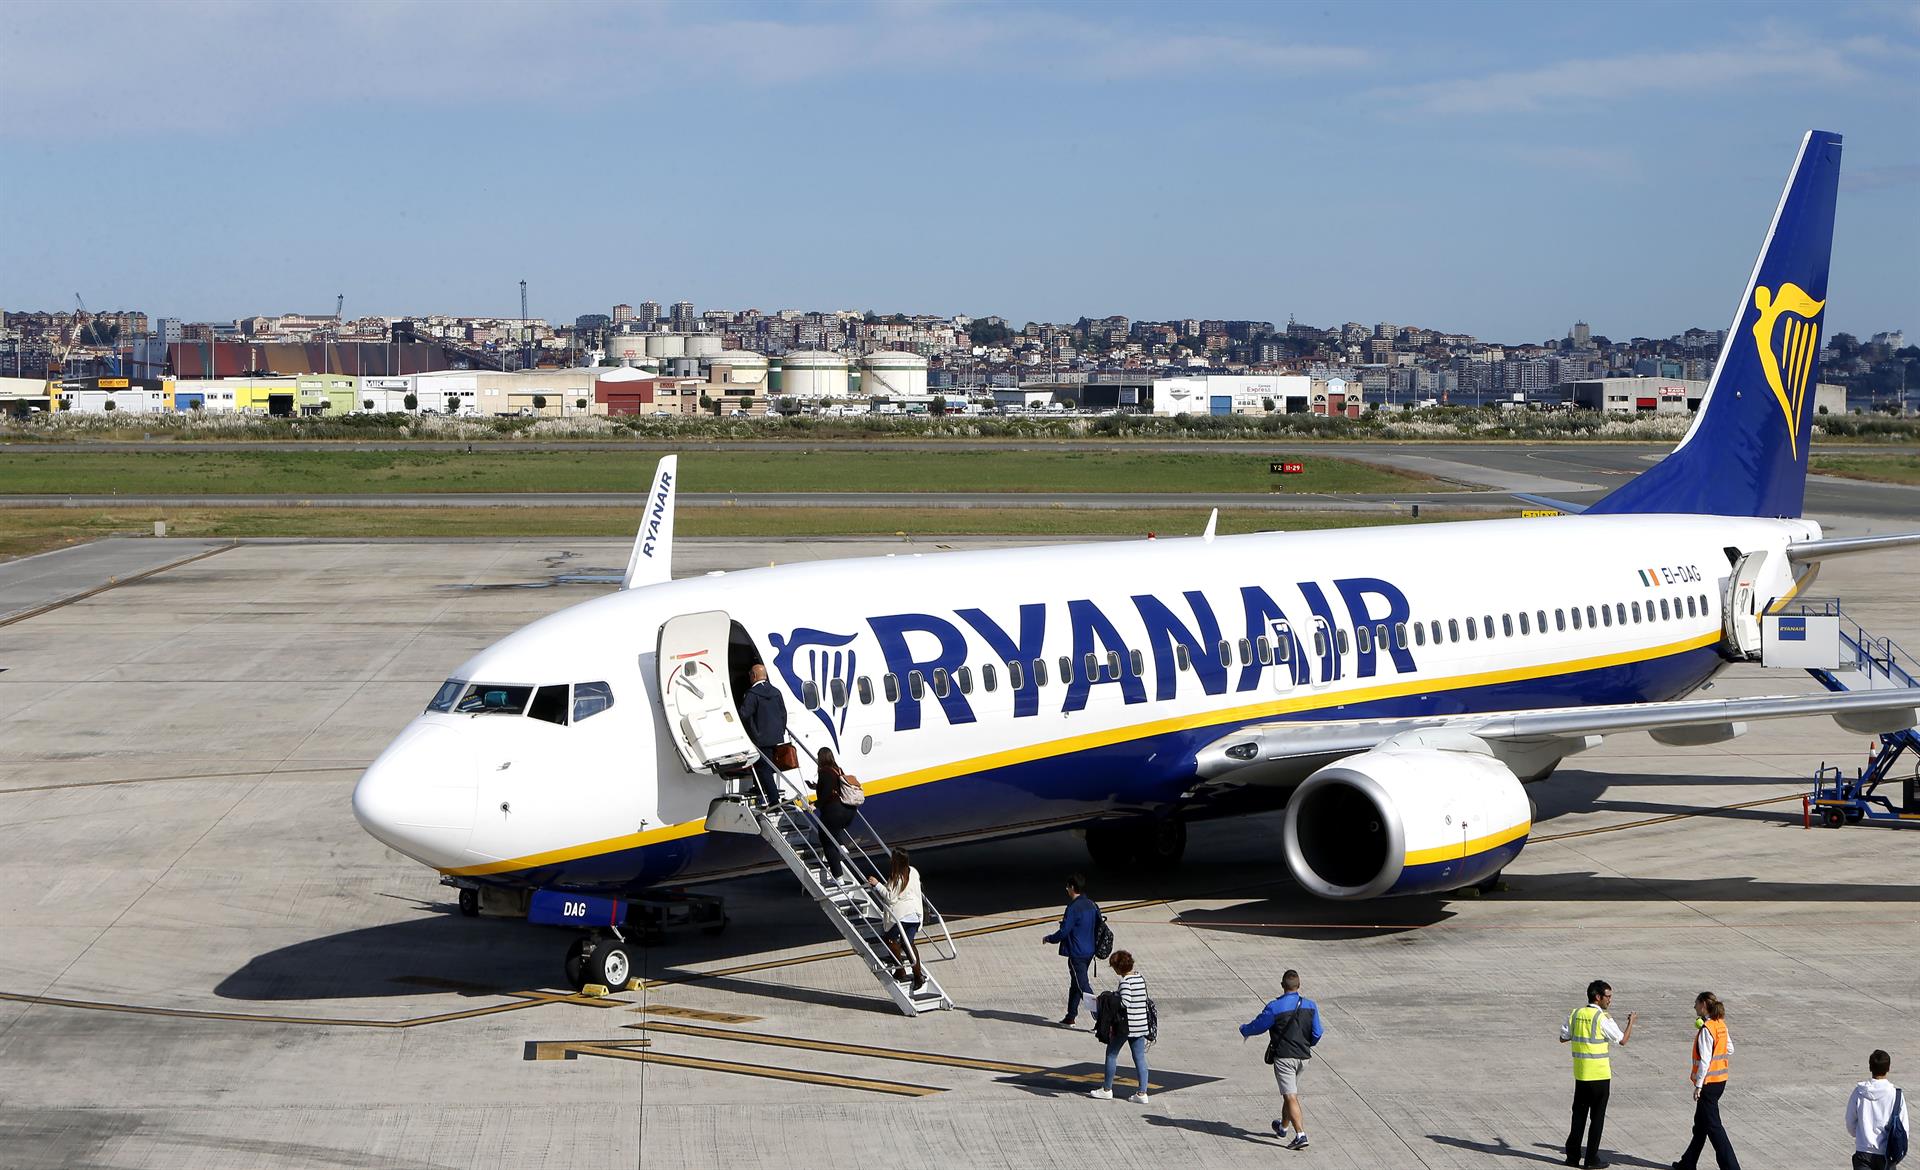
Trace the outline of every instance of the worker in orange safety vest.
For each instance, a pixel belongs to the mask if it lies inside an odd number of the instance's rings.
[[[1739,1162],[1720,1117],[1720,1101],[1727,1084],[1733,1047],[1725,1021],[1725,1006],[1714,993],[1702,991],[1694,1003],[1696,1032],[1691,1049],[1691,1086],[1695,1109],[1691,1140],[1681,1158],[1672,1164],[1675,1170],[1695,1170],[1704,1146],[1710,1141],[1720,1170],[1739,1170]]]

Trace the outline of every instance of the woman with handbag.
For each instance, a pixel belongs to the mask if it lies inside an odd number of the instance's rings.
[[[820,747],[816,760],[815,811],[822,825],[819,841],[820,850],[826,859],[828,869],[836,879],[844,878],[846,869],[839,839],[857,815],[857,806],[864,797],[856,779],[846,774],[837,763],[830,747]],[[846,799],[850,793],[862,793],[853,802]]]
[[[906,964],[911,963],[912,990],[918,991],[926,979],[915,944],[924,914],[920,874],[911,864],[906,849],[894,848],[890,858],[890,881],[884,885],[871,876],[867,879],[869,887],[886,910],[885,940],[896,961],[903,964],[892,973],[897,982],[907,982]]]

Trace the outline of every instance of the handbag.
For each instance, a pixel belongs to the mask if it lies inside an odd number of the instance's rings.
[[[765,750],[766,754],[776,770],[784,772],[796,770],[798,766],[797,750],[792,743],[783,742]]]
[[[1885,1154],[1890,1170],[1904,1161],[1909,1151],[1909,1135],[1901,1119],[1903,1100],[1903,1090],[1896,1089],[1896,1097],[1891,1114],[1885,1130]]]
[[[850,775],[842,773],[839,787],[841,802],[849,808],[858,808],[864,803],[865,793],[856,778]]]

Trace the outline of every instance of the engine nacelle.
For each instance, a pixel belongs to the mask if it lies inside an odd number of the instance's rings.
[[[1521,852],[1531,828],[1531,805],[1514,773],[1494,758],[1469,752],[1390,748],[1371,750],[1323,767],[1300,784],[1288,804],[1284,833],[1286,860],[1295,878],[1309,891],[1326,898],[1351,900],[1448,891],[1477,883],[1495,874]]]

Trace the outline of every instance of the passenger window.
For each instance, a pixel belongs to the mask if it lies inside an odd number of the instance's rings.
[[[1470,615],[1466,620],[1466,627],[1467,637],[1469,641],[1477,640],[1478,636],[1477,622]]]
[[[1431,642],[1436,646],[1442,644],[1442,629],[1440,621],[1436,619],[1430,623]]]
[[[1483,622],[1483,629],[1486,637],[1490,639],[1494,637],[1495,633],[1495,625],[1492,615],[1484,615]]]
[[[935,668],[932,674],[932,688],[936,697],[941,698],[947,697],[950,691],[950,680],[949,675],[945,668]]]
[[[1243,638],[1238,641],[1239,662],[1241,666],[1249,665],[1252,661],[1252,645],[1248,639]]]
[[[836,708],[848,707],[849,701],[848,687],[844,679],[835,678],[830,681],[829,690],[831,705]]]
[[[1100,680],[1100,669],[1098,656],[1091,652],[1087,652],[1083,657],[1084,677],[1089,682]]]
[[[1421,623],[1417,622],[1413,624],[1413,631],[1415,644],[1423,647],[1426,643],[1425,626]]]
[[[819,708],[821,704],[821,694],[817,683],[808,679],[802,686],[802,704],[808,708]]]
[[[866,676],[860,676],[857,680],[856,687],[858,698],[861,705],[870,705],[874,698],[874,690],[870,679]]]
[[[1223,638],[1216,647],[1217,655],[1217,660],[1223,668],[1231,666],[1233,662],[1233,653],[1231,643]]]
[[[983,664],[981,672],[982,686],[985,692],[991,693],[997,690],[997,670],[994,664]]]
[[[1376,645],[1383,651],[1387,648],[1389,640],[1388,627],[1383,623],[1375,627],[1374,634]]]
[[[1689,596],[1685,599],[1686,605],[1686,616],[1691,617],[1696,617],[1694,601],[1693,596]]]
[[[1122,660],[1119,651],[1108,651],[1108,664],[1111,680],[1120,678],[1122,670]]]
[[[1316,628],[1314,635],[1314,650],[1315,656],[1324,658],[1328,652],[1328,643],[1325,630]]]
[[[1615,603],[1614,608],[1618,624],[1623,626],[1627,624],[1627,609],[1625,603]]]
[[[1447,619],[1447,627],[1449,636],[1448,641],[1456,643],[1460,641],[1460,637],[1459,624],[1457,619]]]
[[[452,711],[456,702],[468,684],[465,680],[449,679],[441,685],[425,709],[429,712],[447,713]]]
[[[1176,667],[1180,671],[1187,671],[1191,669],[1191,655],[1186,645],[1182,643],[1175,646]]]
[[[1525,637],[1531,633],[1529,615],[1524,611],[1520,611],[1518,617],[1520,634]]]
[[[1356,641],[1359,651],[1364,654],[1371,654],[1373,649],[1373,641],[1371,628],[1365,627],[1359,627],[1356,631]]]
[[[569,687],[565,684],[540,687],[534,694],[532,702],[527,711],[529,717],[562,726],[566,724],[569,702],[568,697]]]
[[[1338,645],[1338,652],[1344,656],[1350,652],[1350,644],[1348,632],[1344,629],[1340,629],[1336,631],[1336,638]]]
[[[1545,609],[1536,610],[1537,622],[1537,630],[1542,634],[1546,633],[1548,628],[1548,622]]]
[[[1408,649],[1408,628],[1406,622],[1396,623],[1394,630],[1394,642],[1398,649]]]
[[[572,721],[578,723],[613,706],[613,698],[609,685],[602,681],[573,684]]]
[[[1513,616],[1508,613],[1502,613],[1502,631],[1505,636],[1510,638],[1514,636],[1514,625]]]
[[[900,699],[898,676],[891,672],[883,676],[883,689],[886,700],[891,703],[897,703]]]
[[[924,697],[925,687],[925,681],[922,672],[918,670],[908,672],[908,690],[911,697],[915,700],[920,700]]]
[[[1710,616],[1712,611],[1709,605],[1709,601],[1707,595],[1699,595],[1700,613],[1704,616]]]
[[[1642,617],[1640,604],[1637,600],[1631,603],[1631,609],[1632,621],[1636,624],[1640,624]]]
[[[1046,661],[1042,658],[1037,658],[1032,662],[1033,672],[1033,686],[1038,687],[1045,687],[1048,683],[1048,673]]]
[[[1586,607],[1586,617],[1588,628],[1596,628],[1598,624],[1596,612],[1594,607],[1590,605]]]
[[[1279,640],[1275,644],[1275,661],[1281,663],[1290,662],[1292,639]]]
[[[1576,607],[1572,609],[1572,628],[1577,631],[1582,629],[1582,614],[1580,608]]]
[[[1659,600],[1660,618],[1663,622],[1671,620],[1671,613],[1668,600],[1664,597]]]
[[[959,692],[964,695],[972,693],[973,678],[971,668],[963,665],[955,672],[955,679]]]
[[[1073,665],[1071,657],[1067,655],[1061,655],[1058,659],[1058,677],[1063,685],[1069,684],[1073,678]]]
[[[1567,628],[1566,610],[1560,608],[1556,608],[1555,613],[1555,627],[1557,631],[1564,632]]]
[[[1603,626],[1610,628],[1612,624],[1612,610],[1610,606],[1603,605],[1599,608]]]
[[[1024,688],[1026,684],[1023,666],[1020,661],[1008,661],[1006,665],[1008,684],[1009,690],[1018,691]]]

